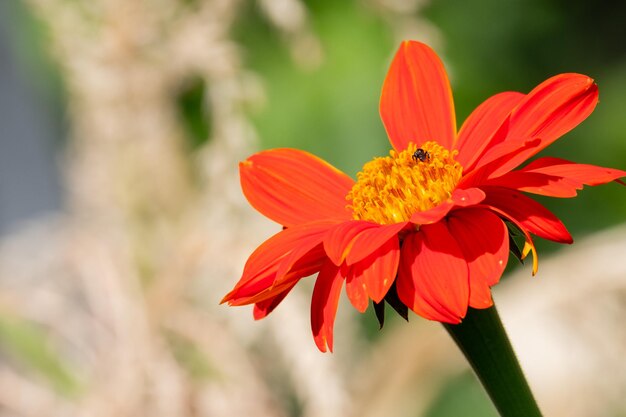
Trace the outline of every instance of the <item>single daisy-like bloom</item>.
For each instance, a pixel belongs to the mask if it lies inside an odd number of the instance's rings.
[[[584,185],[600,185],[626,176],[624,171],[544,157],[517,168],[584,120],[594,109],[598,100],[598,87],[589,76],[571,73],[550,77],[527,94],[506,92],[494,95],[475,109],[457,132],[452,94],[444,66],[433,50],[420,42],[404,41],[396,54],[384,82],[379,110],[393,150],[366,163],[355,181],[323,160],[297,149],[276,149],[260,152],[240,163],[241,189],[253,208],[284,227],[255,250],[247,261],[240,281],[222,300],[232,305],[254,304],[254,319],[266,317],[302,278],[318,273],[312,295],[311,322],[315,343],[321,351],[332,350],[334,321],[343,284],[349,300],[360,313],[367,309],[370,298],[378,307],[384,300],[405,306],[426,319],[455,324],[462,321],[469,307],[480,309],[492,306],[490,287],[498,283],[507,263],[510,246],[509,226],[525,239],[520,258],[532,253],[534,274],[537,269],[537,256],[532,235],[560,243],[572,243],[572,238],[560,219],[526,194],[573,198]]]

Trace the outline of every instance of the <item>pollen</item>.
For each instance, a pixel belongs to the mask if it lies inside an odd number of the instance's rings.
[[[425,142],[418,150],[417,145],[411,144],[405,150],[398,152],[391,150],[389,156],[376,158],[366,163],[357,175],[357,181],[346,197],[354,219],[370,221],[380,224],[390,224],[408,221],[414,213],[428,210],[448,200],[462,176],[462,167],[454,158],[458,151],[450,151],[433,141]]]

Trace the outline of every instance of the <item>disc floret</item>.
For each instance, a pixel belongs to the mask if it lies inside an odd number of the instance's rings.
[[[399,152],[391,150],[389,156],[376,158],[366,163],[362,171],[357,174],[357,181],[346,197],[354,219],[370,221],[380,224],[390,224],[408,221],[414,213],[430,209],[449,199],[462,175],[462,167],[454,158],[458,151],[450,151],[432,140],[419,146],[412,143],[404,150]],[[415,158],[417,152],[428,157]]]

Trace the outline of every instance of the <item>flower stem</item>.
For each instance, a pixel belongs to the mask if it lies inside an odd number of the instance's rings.
[[[494,305],[487,309],[474,309],[470,308],[463,322],[457,325],[443,324],[446,329],[463,353],[484,387],[499,413],[503,417],[542,417],[541,413],[527,383]]]

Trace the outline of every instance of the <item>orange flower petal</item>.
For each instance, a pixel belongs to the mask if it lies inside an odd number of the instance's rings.
[[[500,177],[488,180],[484,182],[485,185],[496,186],[513,189],[520,191],[553,197],[566,198],[575,197],[577,194],[577,190],[582,189],[583,184],[578,181],[555,176],[532,172],[512,171]]]
[[[483,187],[487,195],[484,204],[498,208],[503,212],[507,213],[508,217],[515,218],[522,225],[524,229],[542,238],[560,243],[565,243],[569,244],[573,243],[573,239],[561,221],[553,214],[539,203],[518,191],[500,187]]]
[[[253,312],[253,316],[255,320],[259,320],[264,318],[272,312],[282,301],[286,296],[293,288],[297,284],[297,280],[285,290],[281,292],[275,296],[259,302],[254,305]]]
[[[270,269],[255,277],[236,289],[232,290],[221,302],[227,301],[230,306],[238,306],[252,304],[273,298],[290,288],[302,278],[310,276],[318,272],[327,259],[321,245],[311,251],[300,260],[287,275],[283,277],[280,283],[276,283],[276,272]]]
[[[574,182],[578,182],[585,185],[594,186],[610,182],[626,176],[626,171],[586,164],[579,164],[562,159],[549,157],[543,157],[532,162],[522,169],[523,172],[536,173],[563,178]]]
[[[410,141],[418,145],[428,141],[435,141],[447,148],[451,149],[455,137],[456,125],[454,107],[449,81],[444,66],[434,51],[426,45],[415,41],[405,41],[401,45],[392,62],[383,86],[380,103],[380,114],[392,146],[399,151],[406,149]]]
[[[486,100],[472,112],[463,124],[459,132],[457,141],[454,146],[459,152],[455,159],[464,167],[464,172],[469,173],[472,169],[474,164],[484,152],[488,148],[498,141],[497,136],[504,136],[508,130],[501,128],[512,111],[521,101],[526,95],[516,92],[504,92],[495,95]]]
[[[400,300],[416,313],[428,319],[449,323],[459,323],[466,313],[469,300],[469,272],[467,263],[461,250],[445,224],[441,222],[421,227],[419,232],[408,235],[404,240],[401,251],[401,259],[396,286]]]
[[[466,207],[480,203],[485,197],[485,193],[478,188],[469,188],[467,189],[458,189],[454,190],[449,201],[444,202],[433,208],[425,211],[414,213],[411,218],[411,223],[422,225],[436,223],[444,217],[455,207]]]
[[[473,308],[480,309],[485,309],[490,307],[493,305],[493,301],[490,287],[485,281],[479,278],[472,279],[470,271],[470,289],[469,306]]]
[[[507,229],[503,221],[495,215],[488,211],[483,209],[470,208],[453,212],[449,217],[448,226],[451,233],[459,245],[468,264],[470,280],[470,294],[469,303],[472,308],[488,308],[493,304],[489,287],[497,284],[504,271],[508,261],[509,242]]]
[[[367,229],[379,227],[379,225],[370,222],[362,221],[349,221],[341,223],[330,229],[330,230],[324,239],[324,248],[329,258],[337,265],[341,265],[345,259],[351,248],[352,243],[357,235]]]
[[[236,288],[245,282],[244,278],[256,276],[261,272],[273,267],[277,267],[286,256],[297,247],[303,244],[307,246],[312,247],[322,242],[323,238],[329,229],[336,223],[328,222],[317,222],[304,225],[296,226],[281,231],[271,237],[261,244],[250,256],[245,265],[241,281],[234,287]]]
[[[250,297],[270,289],[275,282],[280,265],[296,248],[305,247],[310,250],[321,243],[331,226],[337,223],[325,221],[307,224],[286,229],[276,234],[267,240],[254,251],[247,261],[241,278],[232,291],[223,298],[222,303],[227,301],[232,304],[238,303],[237,299]],[[310,271],[319,261],[319,257],[326,257],[322,249],[308,262],[304,262],[298,269],[303,273]],[[297,260],[291,259],[289,261],[292,270]],[[300,257],[304,258],[307,253],[299,250]]]
[[[292,251],[281,260],[278,266],[272,286],[281,284],[289,278],[288,274],[295,269],[294,268],[297,264],[317,247],[319,248],[314,253],[316,258],[321,258],[320,253],[325,253],[319,241],[319,236],[316,236],[302,241],[298,246],[294,247]]]
[[[354,240],[351,248],[346,258],[346,262],[348,265],[352,265],[362,260],[377,250],[395,236],[410,223],[406,222],[403,222],[389,225],[384,225],[368,229],[361,232]]]
[[[351,267],[346,279],[346,293],[351,303],[358,311],[362,313],[366,311],[369,304],[369,299],[365,283],[362,274],[355,273],[355,269]]]
[[[598,99],[598,88],[591,78],[580,74],[560,74],[545,81],[530,92],[511,114],[508,129],[508,133],[505,142],[522,145],[529,139],[540,138],[541,142],[539,146],[527,149],[503,161],[504,162],[490,177],[497,177],[510,171],[543,149],[568,132],[589,116],[596,106]],[[499,153],[498,149],[494,148],[489,152],[485,152],[485,157],[493,157],[490,153]]]
[[[485,194],[481,189],[477,188],[470,188],[462,189],[456,188],[452,194],[451,198],[454,203],[455,207],[466,207],[477,204],[484,200]]]
[[[384,298],[395,279],[397,272],[400,259],[400,251],[399,240],[395,235],[371,254],[352,266],[354,276],[359,276],[363,282],[369,296],[374,302],[379,303]]]
[[[328,261],[323,266],[318,276],[314,287],[311,305],[311,323],[314,340],[318,348],[321,352],[332,351],[333,347],[333,332],[334,322],[337,310],[341,288],[346,274],[346,268],[339,267]]]
[[[454,202],[450,199],[430,209],[423,211],[414,213],[411,217],[411,222],[417,225],[430,224],[435,223],[439,221],[447,215],[454,207]]]
[[[558,158],[546,157],[535,160],[519,171],[513,171],[485,183],[489,185],[495,185],[541,195],[556,197],[573,197],[577,195],[577,190],[583,189],[583,185],[595,186],[619,179],[626,176],[626,171],[585,164],[579,164]]]
[[[457,187],[462,188],[481,186],[492,177],[493,172],[510,160],[518,155],[527,151],[537,149],[541,144],[541,140],[538,138],[528,140],[521,145],[511,142],[504,142],[497,145],[485,156],[483,156],[477,161],[475,166],[471,172],[465,173]]]
[[[241,186],[244,194],[252,206],[265,216],[287,227],[314,221],[327,219],[350,220],[351,216],[345,198],[354,183],[352,179],[326,162],[306,152],[293,149],[274,149],[255,154],[239,165]]]
[[[531,236],[524,226],[515,218],[511,216],[507,213],[496,207],[484,204],[484,207],[492,211],[497,214],[502,218],[506,219],[512,223],[524,234],[525,240],[524,247],[522,251],[521,259],[525,259],[530,252],[532,252],[533,256],[532,274],[533,276],[537,273],[538,267],[538,255],[533,241]]]

